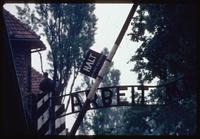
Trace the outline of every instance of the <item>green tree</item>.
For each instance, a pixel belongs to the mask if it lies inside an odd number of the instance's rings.
[[[54,82],[58,81],[60,85],[58,91],[62,93],[64,88],[68,86],[68,82],[70,78],[73,78],[73,81],[71,85],[71,92],[73,87],[75,79],[77,78],[79,69],[86,51],[93,45],[94,41],[94,36],[96,28],[96,18],[94,14],[95,4],[55,4],[51,4],[36,4],[34,9],[31,11],[28,5],[25,5],[24,8],[17,7],[19,17],[23,22],[28,23],[36,32],[40,28],[42,29],[42,33],[46,38],[50,46],[51,50],[48,54],[48,59],[49,63],[52,68],[49,71],[53,78]]]
[[[144,4],[139,7],[137,16],[133,18],[133,33],[130,34],[133,41],[141,42],[141,46],[137,49],[136,54],[132,57],[131,61],[137,63],[132,70],[138,73],[138,80],[142,80],[144,82],[151,82],[157,76],[160,80],[160,84],[170,81],[183,76],[182,80],[178,80],[172,85],[167,86],[165,92],[164,89],[159,89],[152,91],[149,97],[154,98],[161,98],[160,92],[163,91],[166,93],[167,102],[167,106],[162,108],[160,107],[152,108],[150,112],[145,116],[145,110],[141,112],[144,113],[141,117],[143,124],[138,125],[130,120],[136,117],[131,111],[126,111],[125,121],[129,121],[126,125],[127,130],[123,131],[126,132],[131,127],[134,129],[141,128],[140,132],[137,131],[138,134],[164,134],[183,135],[194,134],[196,131],[196,76],[197,72],[196,44],[196,6],[193,4]],[[128,131],[131,135],[137,132]],[[147,130],[149,132],[143,132]]]

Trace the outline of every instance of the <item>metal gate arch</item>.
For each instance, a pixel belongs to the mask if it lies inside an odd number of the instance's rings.
[[[161,104],[155,104],[157,103],[152,104],[148,104],[146,99],[145,97],[145,93],[153,89],[163,88],[168,89],[169,87],[173,87],[176,86],[176,82],[184,77],[180,77],[176,79],[161,85],[142,85],[144,84],[138,85],[128,85],[116,86],[104,87],[98,88],[99,93],[103,94],[103,91],[111,91],[112,93],[116,93],[115,98],[123,97],[125,93],[123,92],[129,89],[130,87],[131,91],[131,95],[132,101],[128,103],[122,103],[122,102],[118,100],[119,101],[116,100],[117,103],[113,104],[114,103],[110,103],[110,105],[104,104],[100,106],[92,107],[92,106],[87,109],[87,110],[91,110],[104,108],[108,108],[122,106],[132,106],[145,107],[164,106],[168,105],[168,102],[166,101]],[[37,130],[38,134],[45,135],[50,135],[49,126],[49,120],[50,122],[49,115],[49,107],[50,99],[51,99],[55,100],[55,102],[62,102],[59,100],[64,98],[65,97],[69,97],[72,101],[74,97],[76,99],[81,96],[79,94],[84,93],[85,98],[90,90],[83,90],[81,91],[73,92],[73,93],[60,96],[53,96],[53,98],[50,94],[46,93],[39,94],[37,98]],[[65,116],[67,116],[71,114],[77,113],[81,111],[81,107],[77,110],[67,113],[67,109],[66,109],[64,104],[62,104],[56,103],[55,108],[56,117],[55,120],[55,126],[57,135],[65,135],[69,134],[65,126]],[[81,104],[79,102],[79,104],[74,102],[71,107],[76,107]],[[110,99],[109,97],[105,98],[102,98],[102,95],[101,99]],[[136,94],[141,96],[136,98]],[[124,91],[122,92],[120,94],[120,91]],[[93,102],[91,102],[91,106]],[[166,93],[166,91],[163,92]]]

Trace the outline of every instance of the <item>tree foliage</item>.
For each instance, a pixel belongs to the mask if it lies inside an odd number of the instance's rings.
[[[64,4],[66,3],[59,4],[50,4],[36,4],[35,8],[30,15],[30,8],[26,4],[24,9],[17,7],[20,19],[26,23],[30,23],[30,26],[35,30],[41,28],[44,36],[45,36],[50,46],[51,50],[48,54],[49,65],[53,68],[49,70],[51,74],[52,72],[54,82],[59,80],[60,87],[59,91],[63,92],[63,90],[68,84],[69,78],[73,76],[73,83],[76,78],[81,64],[86,51],[93,45],[94,41],[94,36],[96,28],[96,18],[93,12],[95,8],[94,4]]]
[[[140,47],[137,51],[135,56],[130,60],[136,62],[136,66],[133,70],[139,73],[143,73],[144,79],[150,81],[154,78],[157,77],[162,80],[170,76],[174,76],[178,74],[188,75],[190,77],[192,73],[188,73],[188,71],[196,71],[196,26],[195,9],[194,5],[190,4],[154,4],[149,4],[145,5],[141,5],[138,11],[138,16],[134,17],[133,21],[133,33],[131,37],[133,41],[141,41],[142,43]]]
[[[162,89],[158,89],[151,92],[149,98],[161,98],[160,93],[158,92],[164,91],[168,100],[167,106],[162,108],[160,107],[151,108],[150,111],[146,109],[136,113],[132,107],[125,114],[124,120],[127,121],[125,125],[124,133],[131,134],[136,134],[171,135],[169,134],[178,135],[183,135],[194,134],[196,131],[196,76],[197,72],[196,48],[196,6],[193,4],[141,4],[137,13],[139,14],[133,18],[133,32],[131,35],[131,40],[141,42],[141,46],[137,50],[135,54],[130,61],[135,62],[136,64],[132,71],[139,73],[138,80],[142,80],[144,82],[151,82],[156,77],[160,79],[160,84],[177,78],[183,76],[182,80],[178,80],[172,85],[166,86],[166,90]]]

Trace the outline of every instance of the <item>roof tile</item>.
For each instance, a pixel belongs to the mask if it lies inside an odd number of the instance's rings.
[[[41,37],[39,36],[28,27],[29,26],[23,23],[10,13],[4,9],[4,17],[6,25],[9,31],[9,36],[10,34],[11,39],[38,39]]]
[[[37,51],[45,50],[46,48],[42,41],[40,40],[40,36],[38,36],[35,32],[31,30],[29,26],[23,23],[13,15],[6,10],[4,9],[3,11],[5,23],[7,28],[7,30],[9,37],[10,40],[21,42],[25,40],[31,41],[30,45],[31,48],[31,49],[35,49]],[[30,46],[29,45],[25,45],[28,46]],[[33,50],[32,52],[34,52]]]

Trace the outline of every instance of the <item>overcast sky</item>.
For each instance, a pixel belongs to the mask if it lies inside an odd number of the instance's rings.
[[[95,42],[93,46],[90,48],[98,52],[102,51],[104,47],[106,47],[110,50],[112,47],[120,31],[131,8],[132,4],[96,4],[96,6],[95,13],[98,19],[96,27],[97,27],[97,29],[95,37]],[[133,43],[135,42],[130,41],[130,36],[126,35],[131,32],[132,25],[131,27],[130,25],[122,41],[120,46],[113,59],[114,63],[114,68],[119,69],[121,72],[121,77],[120,84],[133,84],[137,83],[136,78],[136,74],[130,71],[134,64],[131,63],[127,64],[131,57],[135,52],[138,46],[138,43]],[[46,51],[41,51],[43,59],[43,62],[44,70],[47,70],[49,67],[46,57],[48,51],[47,50],[49,50],[49,46],[45,38],[41,36],[41,40],[44,42],[47,47]],[[32,66],[41,73],[40,61],[38,53],[33,53],[32,56]],[[15,5],[21,6],[23,4],[7,4],[3,6],[13,14],[16,15],[16,10]]]
[[[100,52],[102,51],[104,47],[107,47],[110,51],[121,29],[130,10],[132,6],[132,4],[96,4],[95,14],[98,19],[96,27],[97,27],[96,35],[95,36],[95,42],[91,49]],[[134,66],[133,62],[128,64],[127,63],[134,54],[139,45],[139,44],[134,42],[130,40],[130,36],[127,36],[128,33],[131,33],[131,29],[132,27],[130,24],[129,27],[122,41],[120,46],[115,55],[113,59],[114,63],[114,68],[119,69],[121,73],[120,81],[120,85],[130,85],[137,84],[137,80],[136,79],[137,77],[135,73],[130,71]],[[38,53],[34,53],[36,54],[32,54],[32,66],[37,70],[41,72],[40,63],[40,61]],[[16,15],[16,10],[14,5],[8,4],[3,6],[5,8],[13,14]],[[43,62],[45,70],[49,68],[48,64],[46,59],[47,51],[42,51]],[[72,115],[67,118],[67,127],[70,129],[74,121],[73,115]],[[47,46],[47,50],[49,50],[49,47],[44,37],[41,37],[41,39],[45,44]],[[80,78],[76,81],[75,85],[76,85],[80,84],[81,80]]]

